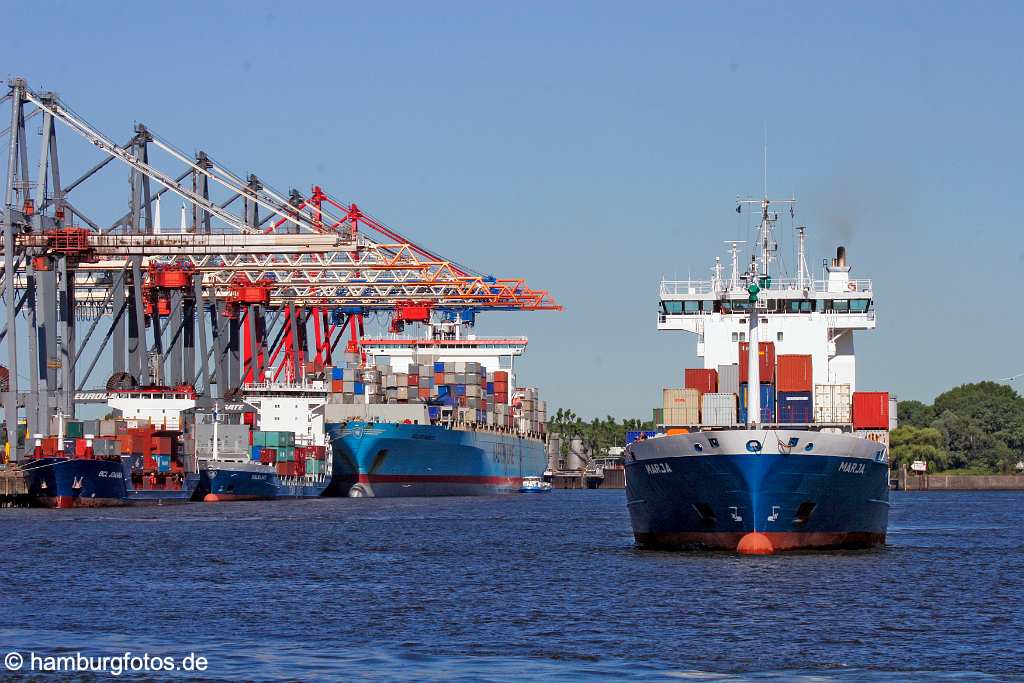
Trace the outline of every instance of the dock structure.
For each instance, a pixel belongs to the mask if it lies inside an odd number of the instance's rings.
[[[469,321],[480,310],[560,310],[546,291],[530,289],[521,278],[497,278],[472,271],[415,244],[352,203],[343,202],[322,189],[278,191],[256,174],[237,175],[196,144],[174,145],[140,122],[117,142],[86,121],[54,93],[32,90],[25,79],[13,78],[0,104],[11,107],[9,120],[0,125],[0,139],[7,151],[0,222],[4,291],[0,343],[0,394],[14,463],[35,446],[33,434],[47,434],[54,414],[74,418],[78,403],[106,403],[110,392],[163,385],[195,387],[200,408],[242,408],[236,399],[245,385],[267,381],[300,382],[311,367],[321,370],[346,350],[358,350],[365,315],[436,314]],[[107,200],[128,179],[126,202]],[[97,204],[114,208],[110,215],[95,215]],[[174,210],[161,213],[161,201],[173,200]],[[29,435],[23,441],[12,437],[20,428]],[[85,169],[68,174],[71,161]]]
[[[26,473],[18,469],[0,466],[0,507],[20,507],[28,504],[28,486]]]

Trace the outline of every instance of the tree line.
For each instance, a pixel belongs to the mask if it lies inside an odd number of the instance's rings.
[[[928,472],[953,470],[980,474],[1012,472],[1024,457],[1024,400],[1012,387],[987,381],[957,387],[937,396],[931,405],[911,400],[898,402],[899,428],[890,433],[890,458],[894,465],[908,465],[917,459],[929,462]]]
[[[562,436],[560,449],[563,457],[569,454],[570,444],[575,439],[580,439],[585,454],[598,457],[603,456],[609,447],[624,446],[627,431],[654,430],[654,422],[637,419],[624,419],[620,422],[610,415],[603,419],[595,418],[590,421],[585,421],[572,411],[559,408],[548,421],[548,431]]]

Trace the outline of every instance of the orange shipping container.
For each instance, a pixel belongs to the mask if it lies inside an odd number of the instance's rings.
[[[777,359],[777,392],[813,392],[812,355],[802,355],[780,354]]]
[[[759,367],[760,383],[765,384],[774,383],[776,359],[774,342],[759,342],[758,348],[759,352]],[[749,342],[739,342],[739,363],[740,383],[748,383]]]
[[[716,369],[695,369],[689,368],[684,370],[684,388],[695,389],[702,393],[716,393],[718,385],[718,375]]]
[[[854,429],[889,429],[889,392],[853,392],[853,423]]]

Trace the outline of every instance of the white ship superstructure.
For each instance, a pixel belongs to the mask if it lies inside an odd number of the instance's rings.
[[[756,310],[759,341],[775,343],[776,354],[810,354],[813,358],[813,380],[815,384],[849,384],[852,391],[856,391],[856,370],[853,333],[858,330],[872,330],[876,326],[872,280],[852,278],[844,247],[839,247],[835,258],[823,262],[821,279],[812,278],[806,263],[804,247],[806,228],[797,228],[797,277],[775,277],[770,271],[779,250],[773,232],[779,215],[771,209],[777,200],[742,200],[760,204],[762,216],[759,232],[759,252],[742,273],[739,258],[740,241],[729,242],[731,259],[729,274],[725,276],[723,264],[717,259],[710,280],[663,280],[660,284],[660,307],[657,324],[658,330],[679,330],[697,334],[697,352],[706,369],[736,363],[737,342],[749,341],[752,310]],[[759,288],[756,304],[750,302],[749,286],[753,276]],[[790,205],[793,200],[780,200]]]

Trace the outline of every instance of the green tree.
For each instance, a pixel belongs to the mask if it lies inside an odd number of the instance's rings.
[[[949,455],[944,449],[945,443],[945,436],[941,431],[933,427],[919,427],[909,425],[899,427],[890,434],[890,461],[897,466],[908,465],[918,460],[927,462],[936,470],[948,469],[950,460]]]
[[[934,408],[919,401],[914,400],[898,401],[897,411],[898,419],[900,426],[926,427],[931,425],[934,421],[936,417]]]

